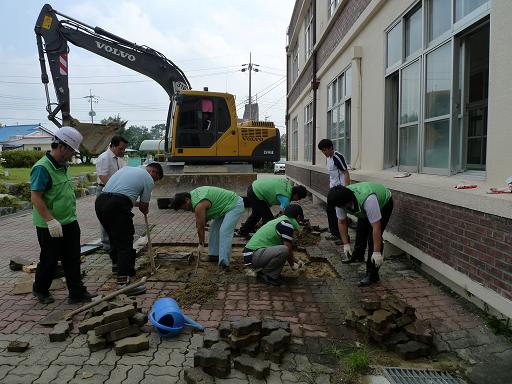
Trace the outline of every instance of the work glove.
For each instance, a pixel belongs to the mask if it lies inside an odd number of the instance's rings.
[[[51,237],[55,238],[59,237],[63,237],[63,232],[61,224],[55,219],[53,219],[47,222],[49,232]]]
[[[352,253],[352,249],[350,244],[344,244],[343,246],[343,250],[346,257],[349,258],[351,257]]]
[[[371,261],[374,262],[375,267],[379,268],[383,263],[384,259],[384,258],[381,252],[373,252],[372,256],[371,257]]]

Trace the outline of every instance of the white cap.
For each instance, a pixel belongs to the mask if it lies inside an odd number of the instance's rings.
[[[506,183],[508,184],[512,184],[512,176],[510,176],[506,179]]]
[[[80,152],[79,148],[82,141],[83,137],[76,129],[68,126],[62,126],[55,134],[55,138],[72,148],[75,152],[79,153]]]

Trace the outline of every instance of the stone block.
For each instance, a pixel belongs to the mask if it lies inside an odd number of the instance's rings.
[[[381,330],[385,328],[393,319],[393,313],[387,310],[381,309],[374,311],[372,315],[367,316],[368,327],[369,327],[375,330]]]
[[[226,342],[224,341],[220,341],[211,345],[210,349],[218,349],[222,350],[229,351],[231,350],[231,346]]]
[[[228,376],[230,372],[231,365],[230,352],[225,350],[217,349],[211,349],[201,348],[197,350],[194,356],[194,367],[201,367],[204,371],[213,376],[220,378],[224,378]]]
[[[415,318],[415,308],[409,305],[396,297],[386,297],[383,301],[381,308],[390,310],[394,310],[402,315],[407,315]]]
[[[130,319],[130,323],[131,323],[139,327],[141,327],[145,325],[147,323],[148,319],[147,315],[146,315],[142,313],[135,313]]]
[[[404,359],[409,360],[415,359],[420,357],[424,357],[429,355],[431,351],[431,347],[429,345],[413,340],[406,343],[397,344],[394,351]]]
[[[221,321],[218,328],[219,333],[219,337],[224,340],[228,339],[230,335],[231,331],[231,326],[230,322],[226,321]]]
[[[259,343],[253,343],[240,349],[241,354],[243,354],[248,355],[252,357],[256,357],[258,355],[259,351]]]
[[[128,327],[129,325],[129,321],[127,317],[123,319],[101,325],[95,328],[95,333],[97,336],[101,336],[111,332],[119,329]]]
[[[267,361],[263,361],[246,355],[242,355],[235,358],[234,361],[234,368],[241,372],[254,377],[260,380],[264,379],[269,375],[270,371],[270,363]]]
[[[231,323],[231,335],[237,337],[237,338],[245,336],[256,332],[260,333],[261,331],[262,321],[251,317],[246,317]]]
[[[262,336],[266,336],[270,334],[272,332],[279,329],[282,329],[288,332],[290,332],[290,326],[289,322],[280,320],[270,319],[264,319],[262,322],[261,332]]]
[[[28,342],[18,341],[12,341],[8,344],[7,349],[10,352],[22,352],[26,351],[29,347],[30,344]]]
[[[291,337],[290,333],[282,329],[279,329],[266,336],[261,339],[261,343],[260,347],[262,352],[268,353],[272,353],[278,351],[284,350],[288,348],[290,343]]]
[[[23,267],[23,266],[32,264],[31,263],[31,262],[21,257],[12,257],[9,263],[9,268],[13,271],[21,271]]]
[[[381,308],[381,301],[379,300],[374,300],[366,298],[365,298],[361,300],[361,304],[362,308],[363,309],[369,312],[372,312]]]
[[[50,342],[54,342],[65,341],[65,340],[69,335],[71,328],[72,325],[67,321],[62,321],[58,323],[57,323],[49,334]]]
[[[410,338],[419,342],[427,344],[432,345],[433,341],[433,331],[430,325],[430,321],[416,320],[415,322],[404,327],[405,331]]]
[[[203,347],[208,348],[212,346],[214,344],[220,341],[219,334],[218,330],[212,329],[208,329],[204,332],[203,341]]]
[[[206,373],[200,368],[189,368],[185,370],[184,375],[185,382],[188,384],[214,384],[215,381],[213,377]]]
[[[136,311],[133,305],[125,305],[125,306],[109,310],[103,313],[104,321],[104,323],[112,323],[112,322],[126,318],[130,318],[131,316],[135,315]]]
[[[140,329],[137,326],[131,325],[130,326],[113,331],[105,335],[108,342],[113,342],[127,337],[134,336],[138,335],[140,333]]]
[[[105,301],[98,304],[91,309],[93,315],[95,316],[99,316],[109,310],[109,304]]]
[[[388,323],[382,328],[378,330],[373,328],[369,328],[369,334],[372,339],[377,343],[381,343],[385,340],[393,333],[397,326],[393,323]]]
[[[114,347],[116,355],[120,356],[126,353],[133,353],[138,352],[149,349],[149,340],[147,334],[143,334],[138,336],[125,338],[115,342],[115,347]]]
[[[410,339],[406,334],[406,333],[402,331],[393,334],[384,341],[384,346],[385,344],[386,349],[391,351],[395,350],[396,345],[406,343],[411,340]]]
[[[20,294],[24,294],[31,293],[32,291],[34,281],[33,279],[29,277],[23,276],[22,278],[18,279],[15,281],[13,293],[16,295]]]
[[[101,336],[96,336],[95,331],[91,330],[87,332],[87,344],[90,351],[93,352],[100,350],[106,347],[107,346],[107,342],[105,338]]]
[[[281,350],[280,350],[272,352],[264,352],[264,356],[265,360],[268,360],[276,364],[281,364],[283,357],[286,351],[285,349]]]
[[[125,294],[120,294],[110,301],[109,302],[109,309],[113,309],[123,307],[129,305],[131,305],[135,307],[133,308],[137,308],[137,301],[130,298]]]
[[[412,316],[405,314],[403,314],[394,321],[394,322],[398,328],[402,328],[409,324],[410,324],[415,321],[415,318]]]
[[[93,330],[97,327],[101,325],[103,322],[103,316],[97,316],[84,320],[80,323],[78,328],[80,333],[84,334],[91,330]]]
[[[241,337],[237,337],[231,333],[230,338],[230,345],[235,349],[239,349],[254,343],[258,343],[260,341],[261,337],[260,331],[256,331],[254,332],[249,334]]]

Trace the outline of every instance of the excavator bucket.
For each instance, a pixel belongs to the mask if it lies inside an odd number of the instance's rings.
[[[118,123],[114,122],[104,124],[82,123],[76,119],[71,119],[70,125],[78,130],[82,134],[83,138],[81,146],[83,148],[94,155],[102,153],[108,146],[113,136],[122,128],[126,125],[126,121]]]

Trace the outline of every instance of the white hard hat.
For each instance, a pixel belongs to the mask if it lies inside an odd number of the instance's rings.
[[[506,179],[506,183],[508,184],[512,184],[512,176],[510,176]]]
[[[76,129],[69,126],[62,126],[55,134],[55,138],[59,140],[60,142],[64,143],[70,147],[76,152],[78,153],[80,152],[79,148],[82,141],[83,137]]]

